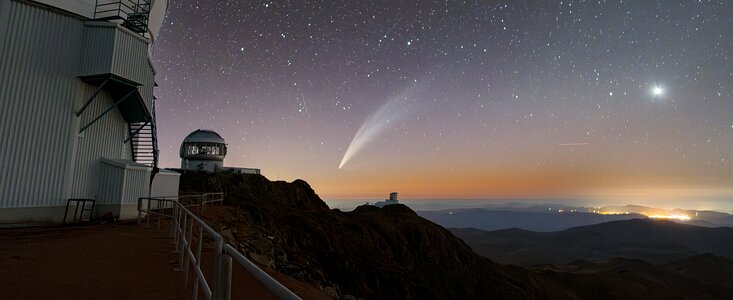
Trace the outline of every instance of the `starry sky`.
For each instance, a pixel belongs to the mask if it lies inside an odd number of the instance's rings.
[[[703,202],[707,199],[733,199],[733,1],[649,0],[577,1],[232,1],[173,0],[153,50],[157,73],[157,114],[162,166],[179,167],[178,147],[185,135],[198,128],[214,129],[225,138],[230,149],[224,165],[260,168],[269,179],[306,179],[323,198],[383,198],[391,191],[399,191],[403,198],[526,198],[603,197],[618,199],[683,199]]]

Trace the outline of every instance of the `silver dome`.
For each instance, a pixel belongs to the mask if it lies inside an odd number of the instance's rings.
[[[224,144],[225,142],[223,138],[217,133],[211,130],[199,129],[189,134],[184,140],[183,143],[209,143]]]

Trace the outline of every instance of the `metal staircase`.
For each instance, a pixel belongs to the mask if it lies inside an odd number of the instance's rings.
[[[157,140],[157,134],[155,108],[155,99],[153,99],[152,106],[153,106],[151,119],[146,122],[128,123],[129,135],[128,141],[130,142],[132,157],[135,162],[149,166],[155,171],[158,169],[159,152]]]

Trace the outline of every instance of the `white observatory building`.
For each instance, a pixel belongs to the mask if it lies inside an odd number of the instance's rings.
[[[151,189],[163,193],[177,193],[178,173],[158,172],[158,151],[154,97],[155,69],[151,60],[152,47],[162,23],[168,0],[1,0],[0,5],[0,135],[3,141],[0,151],[0,224],[51,223],[61,222],[70,199],[92,200],[95,206],[89,213],[97,216],[109,212],[124,218],[136,216],[137,198],[151,196]],[[163,191],[155,184],[160,178],[176,187]]]
[[[398,193],[396,192],[391,192],[389,195],[389,199],[385,199],[384,201],[379,201],[374,203],[374,206],[381,208],[388,205],[399,204],[398,197]]]
[[[216,172],[220,172],[246,174],[261,174],[260,169],[252,168],[224,167],[223,161],[227,153],[227,146],[224,139],[217,133],[211,130],[201,129],[197,129],[186,136],[181,145],[179,153],[181,158],[181,169],[185,171]]]
[[[196,170],[210,172],[215,172],[224,168],[223,161],[227,151],[226,143],[222,137],[215,131],[198,129],[187,136],[182,143],[180,149],[181,165],[181,169],[188,170]]]

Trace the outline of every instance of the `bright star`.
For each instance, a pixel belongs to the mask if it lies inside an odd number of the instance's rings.
[[[657,86],[656,85],[653,89],[653,94],[656,96],[660,96],[662,95],[664,91],[661,87]]]

